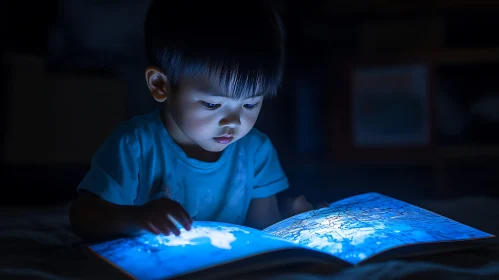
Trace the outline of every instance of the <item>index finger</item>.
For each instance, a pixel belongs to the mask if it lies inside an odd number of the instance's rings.
[[[177,228],[183,227],[183,228],[187,230],[187,231],[191,229],[192,220],[189,215],[186,212],[182,211],[178,211],[180,212],[176,212],[168,214],[168,218],[172,221]]]
[[[190,215],[182,205],[179,205],[178,209],[179,213],[179,218],[178,222],[183,225],[186,230],[190,230],[191,229],[191,225],[193,222],[193,220]]]

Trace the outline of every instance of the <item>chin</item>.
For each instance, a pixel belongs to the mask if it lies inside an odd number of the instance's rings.
[[[213,153],[220,152],[224,151],[227,147],[235,142],[234,140],[232,143],[224,145],[222,144],[218,144],[216,143],[212,144],[210,143],[209,145],[201,146],[203,149],[209,152],[215,152]]]
[[[228,145],[224,145],[226,146],[216,147],[203,148],[207,151],[210,152],[221,152],[226,149]]]

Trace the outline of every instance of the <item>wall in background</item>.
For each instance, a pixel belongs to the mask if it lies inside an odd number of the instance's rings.
[[[316,199],[328,197],[332,200],[363,191],[379,191],[402,198],[435,197],[482,193],[495,194],[497,190],[497,160],[478,160],[452,165],[445,183],[454,187],[443,192],[438,191],[439,179],[434,169],[427,165],[342,163],[326,152],[335,138],[330,131],[332,105],[329,97],[339,94],[337,73],[331,70],[342,62],[359,54],[369,58],[380,53],[396,54],[407,50],[407,46],[413,47],[411,51],[442,46],[450,48],[497,47],[499,37],[490,35],[497,27],[497,20],[492,13],[467,14],[462,11],[438,13],[430,9],[376,9],[371,12],[360,9],[331,7],[329,1],[289,3],[279,2],[285,11],[284,19],[288,30],[288,57],[285,79],[278,98],[265,104],[257,126],[271,137],[281,157],[281,161],[293,185],[288,194],[304,193]],[[37,78],[47,97],[33,91],[31,85],[23,82],[21,71],[44,71],[37,66],[32,69],[16,66],[12,68],[3,60],[6,72],[18,86],[4,84],[3,88],[15,93],[2,104],[10,104],[4,131],[11,133],[4,136],[4,158],[18,163],[4,169],[5,178],[13,177],[18,184],[19,197],[29,192],[33,198],[43,195],[59,198],[74,194],[74,188],[88,166],[85,162],[109,129],[125,115],[130,116],[123,108],[130,106],[115,100],[123,96],[123,91],[136,93],[142,91],[139,78],[134,85],[123,83],[126,77],[141,74],[142,64],[128,62],[128,71],[119,73],[104,67],[80,69],[66,69],[62,64],[50,63],[46,73]],[[47,61],[50,34],[59,14],[57,1],[41,2],[31,1],[20,3],[9,1],[6,5],[11,12],[5,18],[13,28],[8,28],[4,47],[14,56],[27,54],[36,61]],[[35,127],[45,139],[27,147],[31,134],[29,118],[35,115],[41,124]],[[392,45],[396,32],[404,32],[406,40],[399,40],[400,46]],[[29,28],[19,25],[21,20],[37,22]],[[80,104],[75,99],[68,100],[68,92],[80,97]],[[74,130],[75,126],[87,126],[86,131]],[[44,14],[38,12],[42,6],[50,11]],[[430,36],[422,36],[429,30],[436,31]],[[78,133],[85,135],[91,139],[81,138]],[[87,108],[92,108],[92,114],[88,114]],[[42,77],[47,78],[49,82],[42,82]],[[400,26],[411,28],[409,32]],[[92,124],[100,128],[92,130]],[[419,48],[413,43],[420,42]],[[27,4],[31,9],[23,9]],[[151,100],[148,95],[143,100]],[[60,118],[70,114],[70,118]]]

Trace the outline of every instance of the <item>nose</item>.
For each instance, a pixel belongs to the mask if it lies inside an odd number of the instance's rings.
[[[229,114],[224,117],[220,120],[219,125],[222,127],[228,127],[232,128],[239,127],[241,124],[240,116],[239,113],[234,112],[234,113]]]

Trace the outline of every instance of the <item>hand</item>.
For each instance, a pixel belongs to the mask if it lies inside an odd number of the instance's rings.
[[[325,201],[320,201],[322,202],[319,202],[315,204],[314,203],[314,208],[316,209],[327,208],[329,205],[329,203]]]
[[[302,195],[299,196],[293,199],[286,199],[283,204],[284,204],[284,213],[286,217],[290,217],[295,215],[309,211],[327,207],[329,206],[329,202],[323,201],[319,202],[313,205],[309,202],[308,203],[307,199]]]
[[[284,201],[284,213],[286,217],[290,217],[298,214],[312,210],[314,210],[314,208],[311,203],[309,203],[305,197],[305,196],[301,195],[293,199],[289,199],[289,198]]]
[[[139,227],[155,234],[160,234],[169,235],[171,232],[177,236],[180,235],[180,231],[173,221],[175,220],[187,230],[190,230],[193,220],[184,208],[177,202],[173,200],[165,198],[154,200],[138,207],[138,211],[135,220]]]

